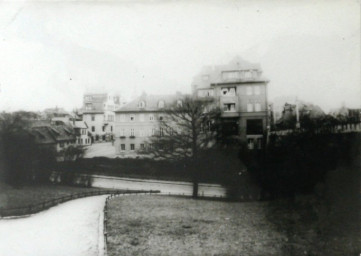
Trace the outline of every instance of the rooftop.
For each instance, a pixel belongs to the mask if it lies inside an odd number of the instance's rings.
[[[129,112],[154,111],[158,111],[165,107],[170,106],[168,105],[174,104],[175,100],[181,99],[186,96],[181,94],[177,93],[179,94],[165,95],[151,95],[143,94],[132,101],[116,110],[115,112]],[[164,104],[161,103],[163,102]]]

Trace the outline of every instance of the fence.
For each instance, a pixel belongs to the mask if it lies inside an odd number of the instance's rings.
[[[151,191],[137,190],[97,190],[99,191],[94,191],[78,193],[73,194],[53,199],[44,201],[40,203],[29,205],[22,207],[3,209],[0,208],[0,217],[15,216],[19,216],[31,214],[39,212],[64,202],[75,199],[82,198],[90,196],[110,194],[114,195],[117,194],[128,194],[151,193],[159,193],[159,191],[155,191],[149,190]]]

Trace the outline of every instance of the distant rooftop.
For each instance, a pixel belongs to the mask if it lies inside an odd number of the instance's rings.
[[[116,110],[115,112],[123,112],[144,111],[157,111],[174,103],[177,99],[181,99],[186,96],[181,94],[161,95],[147,95],[145,93],[123,106]]]
[[[226,65],[206,66],[203,67],[200,73],[199,73],[193,78],[192,87],[193,90],[203,88],[209,88],[213,84],[217,84],[233,82],[244,82],[267,81],[262,75],[262,70],[260,64],[248,62],[238,56],[233,59]]]

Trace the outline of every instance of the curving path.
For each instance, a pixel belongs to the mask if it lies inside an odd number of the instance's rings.
[[[0,219],[0,256],[22,255],[33,256],[94,256],[103,255],[103,251],[104,243],[102,230],[103,216],[103,211],[106,195],[91,197],[73,200],[51,208],[45,211],[28,217],[15,219]]]

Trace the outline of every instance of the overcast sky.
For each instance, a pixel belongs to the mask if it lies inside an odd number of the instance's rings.
[[[112,1],[102,2],[98,1],[16,2],[0,2],[0,110],[41,110],[48,107],[63,107],[68,110],[82,106],[82,93],[90,91],[117,91],[127,99],[144,91],[150,94],[169,94],[178,91],[189,93],[192,79],[204,65],[224,65],[237,55],[250,62],[260,63],[265,76],[269,79],[269,98],[291,95],[296,95],[301,99],[320,105],[324,110],[345,105],[351,107],[361,107],[360,62],[360,2],[355,0],[323,1],[244,1],[237,1]]]

